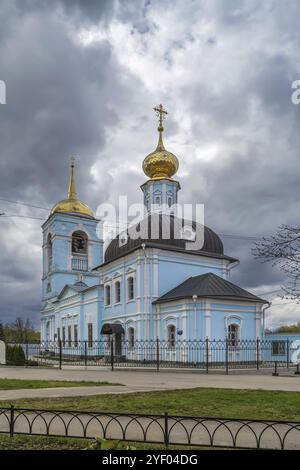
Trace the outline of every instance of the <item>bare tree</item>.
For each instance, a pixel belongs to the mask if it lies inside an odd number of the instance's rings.
[[[256,243],[254,248],[252,251],[255,258],[263,262],[271,262],[273,266],[278,266],[281,271],[286,275],[287,281],[282,287],[284,293],[283,297],[300,302],[300,228],[288,226],[289,225],[281,225],[275,235],[269,237],[263,238],[260,242]]]
[[[25,343],[31,341],[34,335],[36,335],[34,328],[32,323],[28,318],[25,320],[20,317],[17,317],[15,321],[12,323],[6,326],[7,329],[10,337],[12,341],[19,343]]]

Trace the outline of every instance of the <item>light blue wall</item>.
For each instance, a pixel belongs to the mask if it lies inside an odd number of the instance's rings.
[[[177,204],[177,194],[180,188],[178,181],[170,181],[165,179],[163,180],[149,180],[141,186],[144,196],[144,205],[148,208],[148,212],[153,211],[153,206],[157,206],[156,198],[158,197],[160,200],[160,205],[166,208],[168,207],[168,198],[171,198],[171,205]],[[156,207],[156,211],[160,208]]]
[[[56,213],[49,218],[43,226],[43,300],[50,299],[56,297],[66,284],[72,284],[79,280],[79,275],[82,275],[82,280],[89,286],[99,283],[97,273],[91,271],[91,268],[102,263],[103,257],[103,241],[98,239],[96,231],[98,220],[86,218],[88,217]],[[72,233],[76,230],[80,230],[85,232],[88,236],[89,252],[89,267],[88,271],[80,271],[72,270],[71,265],[71,239]],[[50,232],[52,239],[52,267],[49,270],[48,261],[47,239]],[[47,287],[50,282],[51,288],[51,292],[47,292]]]
[[[264,351],[264,360],[269,361],[276,362],[274,361],[283,362],[292,362],[295,358],[300,364],[300,333],[266,333],[264,337],[264,342],[265,346]],[[275,350],[279,345],[279,351],[282,354],[274,354]],[[299,350],[299,354],[297,354],[297,350]],[[278,343],[281,343],[280,346]],[[296,361],[293,362],[296,363]]]
[[[221,277],[225,277],[223,264],[223,260],[220,260],[205,258],[195,255],[191,255],[185,254],[183,257],[181,253],[177,255],[174,251],[171,256],[162,252],[162,254],[159,258],[159,278],[158,276],[159,296],[160,296],[172,289],[190,277],[199,275],[211,272],[216,274]]]

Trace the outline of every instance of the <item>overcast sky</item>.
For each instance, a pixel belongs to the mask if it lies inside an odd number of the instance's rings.
[[[291,82],[300,78],[299,37],[300,4],[298,0],[238,0],[89,1],[79,0],[0,0],[0,79],[6,82],[8,103],[0,106],[0,198],[48,208],[67,195],[69,156],[76,155],[77,190],[80,198],[95,209],[102,202],[116,203],[120,194],[128,194],[129,202],[141,202],[140,186],[146,178],[142,171],[142,159],[157,146],[156,120],[152,107],[162,102],[169,112],[165,127],[166,148],[176,154],[180,162],[178,177],[181,184],[180,202],[205,203],[205,223],[220,234],[259,237],[272,234],[281,223],[298,225],[300,209],[300,107],[291,103]],[[0,217],[0,315],[3,322],[13,321],[16,316],[30,317],[38,327],[41,292],[41,220],[17,217]],[[274,302],[268,314],[268,327],[300,320],[300,306],[279,298],[279,289],[285,279],[274,267],[254,262],[251,252],[252,240],[224,237],[225,253],[240,258],[241,265],[232,272],[231,281]],[[47,218],[48,211],[0,201],[0,212],[42,218]]]

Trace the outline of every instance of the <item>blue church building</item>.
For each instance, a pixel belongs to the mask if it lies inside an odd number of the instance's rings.
[[[98,237],[97,227],[99,223],[91,209],[78,199],[75,185],[74,162],[71,163],[68,197],[54,205],[48,218],[43,225],[43,261],[41,327],[42,341],[62,340],[63,346],[85,340],[91,349],[93,342],[113,335],[116,349],[120,348],[123,338],[133,345],[136,340],[166,340],[171,347],[182,340],[223,340],[227,337],[233,345],[242,340],[254,340],[262,338],[263,314],[268,302],[234,284],[229,281],[230,271],[237,263],[236,258],[224,254],[223,245],[219,236],[208,227],[204,227],[202,247],[195,250],[187,249],[192,235],[186,236],[182,223],[172,208],[178,203],[180,184],[174,177],[179,165],[177,157],[165,149],[163,141],[163,120],[165,112],[161,105],[156,110],[159,116],[158,141],[157,148],[144,159],[143,169],[148,179],[141,186],[145,208],[145,218],[134,227],[142,235],[133,237],[129,229],[119,234],[104,248],[103,240]],[[191,222],[192,232],[197,233],[197,222]],[[169,237],[165,236],[165,226],[169,227]],[[140,229],[142,225],[147,228],[147,235]]]

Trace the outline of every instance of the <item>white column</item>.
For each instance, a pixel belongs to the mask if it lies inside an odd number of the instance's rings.
[[[204,317],[205,329],[205,338],[208,338],[209,340],[213,339],[211,337],[211,306],[210,302],[206,302],[205,305]]]
[[[158,264],[159,262],[158,257],[159,256],[155,255],[153,257],[153,298],[154,296],[153,300],[156,300],[158,297]]]
[[[256,304],[255,324],[255,329],[256,339],[259,338],[260,340],[261,336],[261,306],[260,304]]]
[[[187,333],[188,333],[187,330],[187,314],[183,314],[181,318],[182,318],[182,328],[183,332],[182,339],[184,340],[188,340]]]

